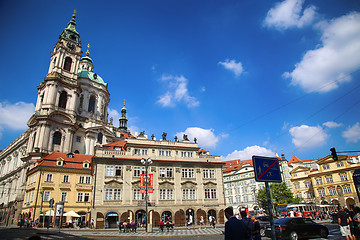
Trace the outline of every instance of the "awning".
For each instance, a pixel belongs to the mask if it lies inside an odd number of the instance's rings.
[[[68,212],[63,214],[63,216],[70,217],[80,217],[80,215],[79,215],[75,212],[71,210],[71,211]]]
[[[49,215],[54,216],[55,213],[54,210],[48,210],[45,214],[45,216],[51,216]]]

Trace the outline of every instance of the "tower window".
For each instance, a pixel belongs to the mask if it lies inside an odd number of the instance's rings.
[[[103,135],[100,131],[100,133],[98,133],[98,141],[101,145],[102,143]]]
[[[57,145],[61,145],[61,133],[58,131],[54,133],[53,138],[53,144]]]
[[[67,93],[66,91],[62,91],[60,95],[59,102],[58,106],[61,108],[66,108],[67,98]]]
[[[65,70],[70,71],[71,70],[72,60],[70,57],[66,57],[65,59],[64,68]]]
[[[89,100],[88,112],[90,112],[94,113],[95,111],[95,97],[93,96],[91,96]]]

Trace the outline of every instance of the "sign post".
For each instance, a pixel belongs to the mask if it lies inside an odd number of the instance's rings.
[[[269,182],[278,182],[278,183],[282,182],[281,174],[280,172],[279,159],[277,158],[273,158],[258,156],[253,156],[252,158],[253,162],[255,178],[256,181],[261,182],[265,182],[266,193],[267,197],[267,201],[269,210],[270,222],[272,237],[273,240],[276,240],[276,235],[273,221],[272,202],[270,193]]]

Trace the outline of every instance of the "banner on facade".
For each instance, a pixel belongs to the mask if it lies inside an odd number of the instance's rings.
[[[153,174],[149,174],[149,180],[148,189],[148,193],[153,193]]]
[[[145,194],[145,174],[141,174],[140,177],[140,192],[141,194]]]

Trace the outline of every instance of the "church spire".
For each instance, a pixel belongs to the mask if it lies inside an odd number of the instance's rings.
[[[75,23],[76,14],[75,16],[76,10],[74,10],[74,14],[72,15],[72,19],[69,21],[68,26],[68,27],[64,29],[62,33],[61,33],[59,38],[65,38],[74,42],[79,43],[80,43],[80,35],[76,30],[76,21]]]
[[[121,110],[121,116],[119,120],[119,127],[120,131],[125,132],[127,132],[127,121],[128,121],[126,117],[127,108],[126,110],[125,105],[125,98],[124,101],[123,108]]]

